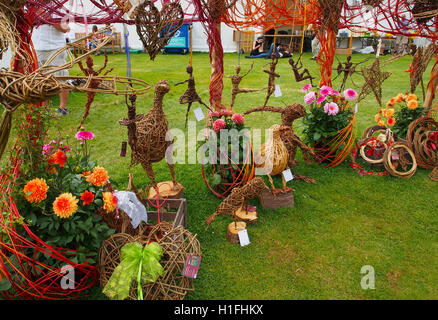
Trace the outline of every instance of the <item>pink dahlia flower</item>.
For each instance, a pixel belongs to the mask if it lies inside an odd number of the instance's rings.
[[[232,116],[232,114],[233,114],[231,110],[224,110],[220,113],[224,116]]]
[[[216,120],[213,124],[213,130],[217,133],[221,130],[225,128],[226,127],[226,123],[225,120],[221,119]]]
[[[357,97],[357,92],[355,90],[351,89],[348,89],[344,91],[344,95],[346,99],[346,100],[351,101],[355,100]]]
[[[243,125],[244,123],[244,117],[240,114],[237,113],[232,116],[232,120],[235,124],[239,125]]]
[[[339,112],[339,108],[337,104],[333,102],[329,102],[331,103],[326,103],[324,107],[324,112],[329,115],[337,115]]]
[[[209,111],[208,115],[210,116],[208,117],[219,117],[221,116],[219,112],[215,111],[211,112],[213,111]]]
[[[314,92],[309,92],[309,93],[305,95],[304,100],[305,104],[308,105],[309,105],[315,102],[316,98],[316,93]]]
[[[94,133],[93,133],[89,131],[79,131],[75,136],[76,139],[79,140],[83,141],[84,140],[91,140],[95,137]]]
[[[320,94],[324,96],[328,96],[332,94],[333,90],[333,89],[327,86],[322,86],[320,89]]]
[[[320,104],[325,101],[327,97],[323,95],[322,95],[317,99],[317,103]]]

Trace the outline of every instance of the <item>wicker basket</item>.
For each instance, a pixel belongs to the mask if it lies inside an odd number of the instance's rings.
[[[163,222],[153,227],[147,235],[140,234],[136,237],[123,233],[118,233],[113,235],[103,242],[99,255],[100,286],[104,288],[114,271],[120,262],[120,250],[127,243],[136,241],[144,245],[149,243],[154,240],[163,248],[164,254],[160,262],[165,271],[164,275],[159,277],[154,283],[150,283],[142,284],[143,294],[145,300],[180,300],[184,299],[188,292],[194,290],[193,283],[193,279],[181,275],[189,254],[201,255],[201,248],[196,236],[191,233],[180,226],[173,229],[171,223]],[[137,300],[137,284],[134,280],[131,286],[129,300]]]

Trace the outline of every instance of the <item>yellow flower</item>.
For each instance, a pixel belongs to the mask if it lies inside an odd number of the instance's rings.
[[[399,103],[403,101],[404,99],[404,95],[402,94],[398,94],[396,97],[396,102]]]
[[[105,185],[108,181],[109,177],[107,172],[103,167],[97,166],[95,167],[94,167],[93,171],[90,175],[86,176],[86,181],[90,183],[95,186],[101,186]]]
[[[381,121],[381,118],[379,114],[376,114],[374,120],[375,118],[375,122],[378,123]]]
[[[386,108],[394,108],[394,103],[390,101],[386,104]]]
[[[78,208],[77,204],[79,200],[74,196],[70,193],[63,193],[54,200],[53,207],[54,213],[60,218],[68,218],[72,216],[77,210]]]
[[[26,200],[32,203],[39,203],[47,198],[47,192],[49,188],[44,179],[36,178],[27,183],[24,188],[23,190],[25,195]]]
[[[383,109],[382,112],[382,116],[386,118],[388,118],[388,110],[390,109]]]
[[[381,126],[385,126],[385,121],[382,120],[378,122],[378,125]]]
[[[389,118],[393,117],[394,113],[395,113],[394,109],[390,108],[391,109],[387,109],[386,112],[386,117]]]
[[[409,101],[408,101],[407,105],[409,109],[413,110],[417,108],[418,107],[418,103],[417,100],[411,100]]]
[[[415,94],[411,94],[407,97],[406,101],[407,100],[408,102],[413,100],[417,101],[418,99],[416,95]]]
[[[110,213],[114,211],[117,207],[117,198],[114,196],[113,196],[111,192],[104,192],[102,193],[104,205],[103,208],[107,213]]]

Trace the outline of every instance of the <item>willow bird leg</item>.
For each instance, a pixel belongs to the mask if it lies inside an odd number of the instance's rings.
[[[177,183],[174,169],[174,164],[172,163],[168,163],[168,164],[170,171],[172,179],[173,186],[173,190],[177,190],[177,191],[181,189],[178,182]]]
[[[158,196],[159,194],[159,190],[158,185],[155,179],[155,175],[153,169],[152,170],[152,165],[149,163],[145,163],[143,162],[141,163],[148,176],[152,182],[155,189],[157,193]]]
[[[287,186],[286,181],[283,175],[282,174],[282,178],[283,188],[281,190],[282,192],[287,193],[293,191],[293,189]]]

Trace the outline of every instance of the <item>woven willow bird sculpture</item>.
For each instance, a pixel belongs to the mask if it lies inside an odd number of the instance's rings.
[[[288,168],[288,151],[281,138],[281,125],[273,125],[270,129],[270,136],[267,142],[261,146],[260,150],[255,154],[255,164],[256,168],[261,168],[263,172],[267,175],[271,184],[273,193],[277,194],[282,192],[286,193],[294,190],[288,187],[287,186],[283,175],[282,177],[283,185],[283,189],[276,189],[273,181],[272,176],[278,175]]]

